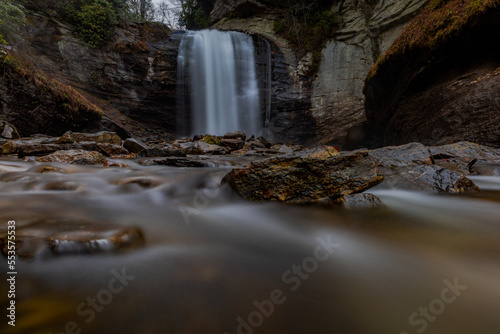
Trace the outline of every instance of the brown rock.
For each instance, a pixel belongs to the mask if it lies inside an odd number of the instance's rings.
[[[341,198],[337,201],[343,208],[351,210],[362,209],[369,209],[383,207],[384,203],[377,197],[371,194],[365,193],[359,194],[353,194],[345,196]]]
[[[50,162],[67,163],[79,165],[95,165],[99,164],[101,165],[106,163],[106,158],[100,153],[95,151],[73,150],[68,150],[64,151],[57,151],[51,154],[42,157],[38,157],[36,160],[40,162]]]
[[[122,144],[122,140],[116,133],[112,132],[103,131],[96,133],[79,133],[68,131],[56,141],[57,144],[61,144],[76,143],[85,142],[106,143],[121,146]]]
[[[110,157],[111,156],[128,155],[130,152],[126,149],[120,145],[116,145],[107,143],[96,143],[97,147],[98,147],[100,152],[106,156]]]
[[[125,149],[132,153],[138,153],[149,148],[149,146],[136,139],[132,138],[126,138],[123,145]]]
[[[246,137],[246,135],[244,132],[240,131],[233,131],[228,133],[223,136],[223,139],[235,139],[243,141],[245,141]]]
[[[232,150],[238,150],[243,148],[245,144],[245,143],[243,140],[239,139],[227,139],[223,138],[222,140],[221,138],[221,145],[225,147],[229,147]]]
[[[316,149],[303,152],[299,155],[282,156],[251,163],[248,167],[236,168],[224,177],[223,182],[228,184],[238,193],[246,199],[258,202],[265,201],[275,201],[304,204],[309,203],[317,203],[332,204],[341,197],[366,190],[381,182],[383,177],[377,166],[377,162],[365,152],[360,151],[352,153],[339,154],[328,149]]]
[[[11,139],[17,139],[21,138],[16,128],[11,124],[7,122],[3,121],[0,120],[0,138]]]

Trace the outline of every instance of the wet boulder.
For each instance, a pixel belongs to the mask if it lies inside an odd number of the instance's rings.
[[[127,155],[131,153],[126,149],[120,145],[116,145],[107,143],[98,143],[96,144],[99,150],[99,152],[108,157],[114,156]]]
[[[234,151],[239,150],[243,148],[246,142],[240,139],[228,139],[224,138],[222,139],[221,140],[221,146],[227,147],[231,150]]]
[[[218,146],[220,145],[211,144],[201,141],[200,142],[196,142],[194,145],[194,149],[195,149],[201,152],[201,154],[206,155],[224,155],[226,154],[231,150],[226,147]]]
[[[223,139],[230,139],[244,141],[246,140],[246,135],[244,132],[240,131],[231,131],[233,132],[226,133],[223,137]]]
[[[5,121],[0,120],[0,138],[9,139],[18,139],[21,137],[20,136],[16,128],[11,124]]]
[[[275,201],[300,204],[316,203],[321,204],[335,204],[336,200],[344,196],[362,192],[381,182],[384,178],[377,166],[377,161],[368,155],[368,151],[362,151],[339,154],[336,149],[328,147],[319,148],[289,155],[284,155],[252,163],[245,167],[233,169],[230,173],[225,176],[222,182],[228,184],[245,199],[257,202],[268,201]]]
[[[494,176],[499,167],[500,163],[500,149],[474,143],[462,141],[455,143],[441,146],[429,147],[429,150],[432,155],[433,159],[437,165],[444,167],[465,175],[483,175]]]
[[[19,158],[23,158],[27,156],[41,156],[56,152],[57,151],[80,150],[91,151],[102,151],[97,144],[93,142],[80,142],[82,143],[64,144],[51,144],[29,145],[22,145],[18,146],[16,150]]]
[[[107,161],[105,157],[99,152],[95,151],[73,150],[67,150],[63,151],[57,151],[48,155],[36,158],[37,162],[49,162],[66,163],[78,165],[104,165]]]
[[[123,147],[132,153],[138,153],[144,150],[150,149],[148,145],[136,139],[132,138],[126,138],[124,142]]]

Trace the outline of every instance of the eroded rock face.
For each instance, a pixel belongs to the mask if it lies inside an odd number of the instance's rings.
[[[179,40],[170,39],[171,32],[168,28],[155,25],[148,26],[131,23],[125,23],[117,27],[109,43],[101,49],[92,48],[75,37],[73,27],[56,21],[40,14],[30,13],[28,17],[31,23],[27,27],[25,39],[17,44],[14,48],[35,59],[34,63],[49,75],[86,93],[107,101],[105,112],[109,119],[127,130],[135,137],[145,138],[152,135],[165,136],[165,132],[175,133],[175,126],[177,51]],[[104,127],[111,125],[102,123]]]
[[[270,42],[273,51],[272,62],[273,66],[272,83],[273,92],[269,135],[275,139],[304,144],[313,144],[331,142],[346,148],[364,146],[365,136],[365,102],[363,92],[364,79],[377,58],[387,49],[403,30],[407,23],[429,0],[412,0],[408,1],[382,0],[376,2],[365,0],[351,0],[335,2],[332,11],[338,14],[339,28],[322,53],[323,57],[316,76],[311,76],[307,69],[312,65],[312,53],[299,58],[287,41],[274,33],[273,22],[280,17],[279,11],[283,5],[274,1],[240,0],[218,0],[211,15],[215,28],[226,30],[236,30],[260,36]],[[259,57],[265,46],[258,46],[258,68],[264,68]]]
[[[354,128],[366,121],[363,90],[364,80],[368,72],[376,60],[383,54],[402,31],[407,23],[428,1],[423,0],[398,1],[394,0],[381,0],[377,2],[369,1],[346,1],[338,2],[334,7],[334,11],[339,13],[339,19],[342,23],[333,40],[329,41],[323,52],[323,56],[317,78],[313,81],[311,103],[311,110],[317,125],[316,142],[326,142],[330,140],[346,148],[361,145],[365,139],[364,129]]]
[[[319,149],[321,150],[305,151],[295,155],[287,155],[253,163],[246,167],[233,169],[222,181],[228,184],[245,199],[258,202],[265,201],[275,201],[300,204],[312,203],[323,204],[333,204],[338,199],[344,196],[364,191],[381,182],[383,177],[377,166],[376,160],[368,156],[368,152],[339,153],[334,149]]]
[[[500,38],[498,34],[500,18],[500,11],[497,6],[490,9],[469,19],[463,28],[442,40],[435,47],[430,48],[425,44],[418,44],[404,53],[396,51],[386,61],[378,63],[367,79],[365,87],[367,115],[372,132],[372,143],[378,146],[397,145],[413,141],[417,141],[427,145],[442,145],[464,140],[492,146],[500,146],[500,112],[500,101],[497,93],[500,89]],[[421,15],[432,15],[432,11],[426,11]],[[407,47],[404,45],[394,50],[402,50]],[[449,1],[450,6],[457,1]],[[405,33],[413,34],[413,30]]]

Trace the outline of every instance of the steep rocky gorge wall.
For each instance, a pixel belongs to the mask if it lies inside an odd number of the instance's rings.
[[[77,38],[72,26],[62,23],[49,16],[39,13],[27,12],[28,21],[23,36],[14,47],[18,54],[31,61],[35,66],[54,78],[74,87],[101,106],[108,118],[139,137],[147,137],[155,134],[161,137],[166,133],[175,133],[176,97],[176,72],[178,40],[170,39],[171,31],[163,25],[142,25],[134,23],[123,23],[116,28],[110,42],[101,49],[92,48]],[[112,126],[112,122],[107,123]]]
[[[311,77],[309,69],[313,66],[311,53],[299,59],[289,42],[274,32],[273,25],[281,12],[281,5],[272,2],[251,0],[218,0],[211,14],[214,28],[225,30],[237,30],[263,37],[273,45],[273,104],[270,129],[275,139],[314,144],[330,142],[346,147],[364,144],[363,124],[366,122],[363,89],[364,80],[368,72],[380,55],[387,49],[403,30],[407,22],[416,15],[428,1],[424,0],[411,0],[407,1],[389,0],[372,1],[366,0],[352,0],[336,1],[332,9],[338,16],[339,28],[323,50],[317,76]],[[284,68],[288,74],[286,81],[281,72]]]
[[[493,146],[500,146],[500,37],[500,1],[471,2],[458,0],[451,0],[429,8],[404,32],[385,57],[378,62],[368,76],[365,87],[367,114],[370,125],[372,143],[377,146],[386,145],[396,145],[416,141],[426,144],[445,144],[460,140],[466,140]],[[446,32],[439,35],[434,33],[432,24],[441,23],[441,31]]]

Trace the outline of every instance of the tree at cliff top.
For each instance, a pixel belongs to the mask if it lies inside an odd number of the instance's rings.
[[[202,29],[210,27],[209,16],[215,4],[216,0],[179,0],[180,4],[181,10],[179,14],[179,21],[181,26],[184,26],[188,29]]]
[[[24,24],[25,18],[21,5],[11,0],[2,0],[0,3],[0,39],[3,35],[3,37],[8,39]]]
[[[337,25],[335,14],[330,10],[333,4],[333,0],[307,0],[291,1],[289,0],[285,6],[283,13],[282,18],[275,21],[274,28],[275,32],[290,41],[300,56],[302,56],[308,52],[313,52],[314,62],[317,65],[321,59],[321,51],[325,46],[326,41],[332,36]]]

